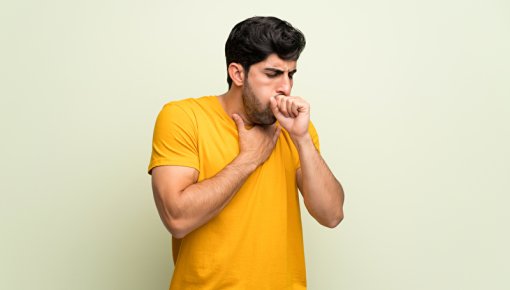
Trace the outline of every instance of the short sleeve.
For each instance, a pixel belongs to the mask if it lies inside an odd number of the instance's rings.
[[[174,102],[165,105],[159,113],[155,124],[153,136],[151,160],[148,169],[148,173],[151,174],[152,169],[157,166],[168,165],[182,166],[191,167],[199,170],[199,164],[196,120],[191,109],[182,107],[178,104]]]

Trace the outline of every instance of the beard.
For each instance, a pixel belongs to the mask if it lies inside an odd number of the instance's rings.
[[[276,122],[276,119],[269,105],[265,106],[261,103],[253,91],[247,80],[245,80],[243,87],[242,94],[242,98],[245,112],[249,122],[255,125],[260,125],[265,126],[270,125]]]

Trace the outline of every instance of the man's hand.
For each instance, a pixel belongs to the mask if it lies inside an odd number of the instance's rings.
[[[238,156],[246,158],[251,163],[256,165],[257,167],[267,160],[274,148],[280,133],[281,128],[275,125],[265,126],[267,127],[255,126],[250,129],[246,129],[242,117],[234,113],[232,117],[233,118],[238,128],[240,152]]]
[[[310,118],[310,106],[305,100],[299,97],[289,96],[285,96],[280,94],[270,99],[272,111],[276,118],[283,128],[287,130],[293,139],[300,139],[308,135],[308,129]]]

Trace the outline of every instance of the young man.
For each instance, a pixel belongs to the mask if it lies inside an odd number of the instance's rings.
[[[225,94],[171,102],[164,106],[157,119],[154,132],[152,157],[149,166],[155,200],[161,219],[172,235],[175,270],[169,289],[306,289],[306,275],[298,193],[299,188],[308,212],[322,225],[333,228],[343,219],[343,189],[320,155],[318,136],[310,120],[310,106],[304,99],[291,95],[297,60],[306,43],[303,34],[286,22],[274,17],[253,17],[240,22],[232,30],[225,46],[229,89]]]

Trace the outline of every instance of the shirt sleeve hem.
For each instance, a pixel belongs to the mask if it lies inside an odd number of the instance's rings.
[[[170,160],[166,159],[164,160],[160,160],[151,162],[149,166],[147,171],[149,175],[152,175],[152,169],[159,166],[180,166],[193,168],[200,172],[198,166],[199,165],[192,162],[179,161],[175,160]]]

